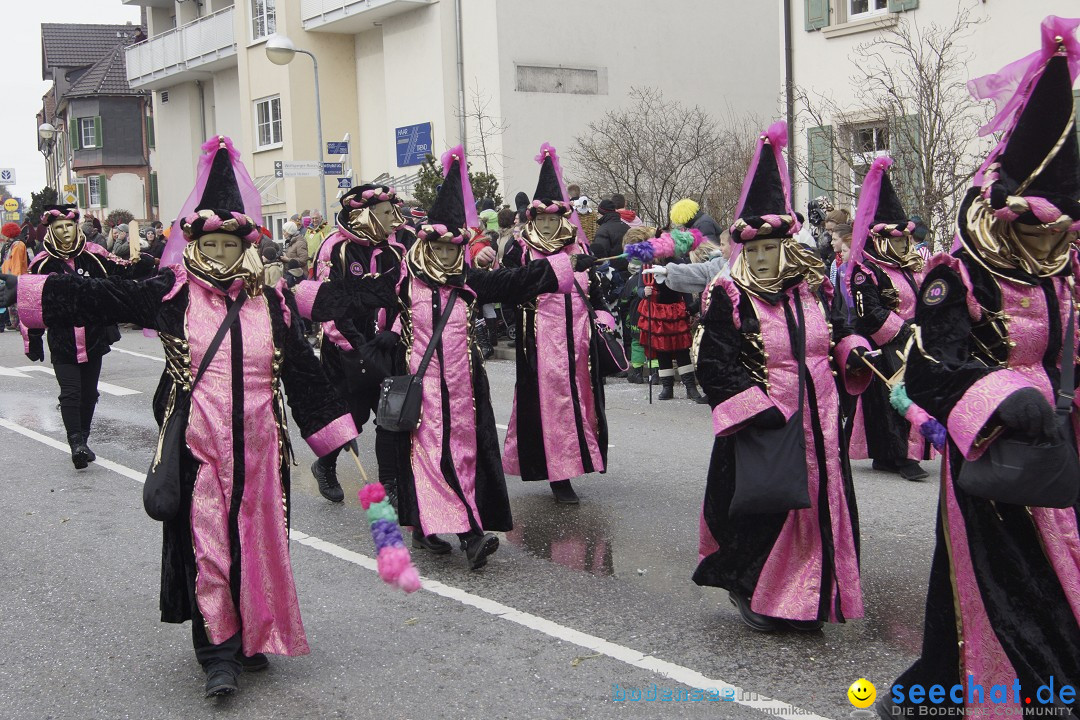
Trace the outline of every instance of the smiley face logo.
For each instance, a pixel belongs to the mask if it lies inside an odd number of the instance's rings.
[[[864,709],[869,707],[876,701],[876,689],[874,685],[864,678],[860,678],[853,683],[849,688],[847,693],[849,700],[853,706],[860,709]]]

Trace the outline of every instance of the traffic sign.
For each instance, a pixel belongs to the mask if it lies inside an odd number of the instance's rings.
[[[348,177],[339,177],[337,180],[337,187],[340,189],[350,189],[352,186],[352,179]]]
[[[0,168],[0,185],[11,185],[16,184],[16,172],[14,168]]]
[[[397,154],[397,167],[404,167],[422,164],[432,148],[432,129],[431,122],[396,128],[395,139]]]
[[[319,161],[274,161],[275,177],[281,178],[300,177],[317,177],[321,175],[323,170],[322,165]]]
[[[327,141],[327,154],[332,155],[344,155],[349,154],[349,145],[348,141]]]
[[[323,174],[332,176],[337,175],[344,175],[344,162],[323,162]]]
[[[14,198],[9,198],[4,201],[3,206],[4,210],[10,213],[17,211],[19,208],[19,202]]]
[[[64,204],[77,204],[78,200],[77,194],[73,191],[66,191],[63,196],[63,200]]]

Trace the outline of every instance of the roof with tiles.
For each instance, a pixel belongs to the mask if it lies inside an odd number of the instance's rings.
[[[41,27],[42,47],[42,69],[43,79],[49,79],[48,70],[54,68],[78,68],[93,65],[112,52],[117,45],[127,45],[133,43],[140,30],[145,31],[141,26],[132,24],[112,25],[43,23]]]

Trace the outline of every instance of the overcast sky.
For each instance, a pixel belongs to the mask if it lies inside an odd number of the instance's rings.
[[[31,191],[38,191],[46,184],[44,159],[37,149],[36,114],[41,107],[41,98],[51,84],[41,79],[41,23],[111,24],[139,23],[140,7],[124,5],[120,0],[2,0],[3,9],[4,53],[6,71],[3,75],[3,104],[0,112],[0,167],[16,169],[16,183],[11,192],[29,205]]]

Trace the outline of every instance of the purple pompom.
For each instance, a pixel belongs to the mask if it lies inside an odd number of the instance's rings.
[[[377,549],[381,550],[383,547],[400,546],[404,545],[399,526],[395,522],[383,519],[379,519],[374,522],[371,527],[372,537]]]
[[[637,243],[633,243],[624,247],[624,251],[628,258],[638,260],[643,264],[651,264],[655,256],[655,250],[651,242],[647,241]]]
[[[931,418],[920,425],[920,433],[940,452],[944,450],[946,442],[947,432],[945,427],[935,419]]]

